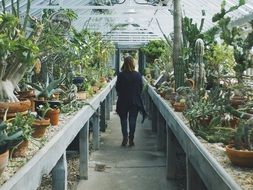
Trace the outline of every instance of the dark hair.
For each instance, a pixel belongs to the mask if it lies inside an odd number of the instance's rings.
[[[122,71],[126,71],[131,72],[135,70],[134,60],[132,56],[128,56],[124,58],[124,62],[121,69]]]

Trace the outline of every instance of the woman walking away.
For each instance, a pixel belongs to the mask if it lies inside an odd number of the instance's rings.
[[[142,101],[141,94],[143,86],[141,74],[135,70],[134,59],[130,56],[125,57],[123,65],[121,69],[123,71],[118,74],[116,85],[116,89],[118,97],[116,107],[116,111],[120,117],[121,127],[123,137],[122,146],[126,146],[129,138],[129,146],[134,146],[134,136],[136,125],[136,121],[139,110],[143,115],[143,121],[146,115]],[[129,123],[129,134],[128,131],[128,121]]]

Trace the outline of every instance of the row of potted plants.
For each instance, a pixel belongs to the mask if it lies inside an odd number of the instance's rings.
[[[30,9],[29,2],[27,4],[27,9],[24,16],[20,16],[18,10],[21,3],[11,2],[11,12],[5,10],[5,0],[2,0],[3,11],[0,15],[0,67],[1,72],[0,79],[0,117],[3,127],[0,127],[2,136],[0,144],[1,153],[6,153],[10,148],[13,156],[21,156],[25,153],[15,151],[22,144],[28,145],[30,138],[36,138],[41,139],[46,130],[50,124],[57,126],[58,124],[60,110],[65,111],[71,111],[72,103],[76,101],[75,105],[79,105],[78,101],[83,100],[94,94],[105,85],[108,80],[112,79],[115,71],[108,64],[110,56],[114,51],[114,47],[113,43],[103,40],[100,33],[90,32],[86,30],[77,31],[71,26],[71,22],[78,17],[73,10],[62,10],[56,11],[48,10],[44,10],[41,19],[29,16]],[[67,23],[59,23],[56,25],[58,17],[64,17]],[[54,115],[58,115],[56,120],[52,119]],[[25,18],[21,22],[20,18]],[[26,29],[29,24],[29,30]],[[6,119],[3,117],[6,113]]]
[[[200,136],[210,142],[221,142],[226,144],[226,152],[232,163],[240,166],[253,167],[253,151],[252,98],[252,93],[251,80],[244,75],[245,70],[251,67],[253,63],[251,52],[253,45],[252,37],[253,31],[244,36],[240,32],[240,27],[229,28],[228,25],[231,19],[226,14],[242,6],[245,2],[239,1],[238,5],[234,6],[225,11],[224,1],[221,7],[221,12],[214,15],[213,21],[216,25],[213,29],[204,33],[187,17],[183,19],[185,26],[184,40],[188,40],[184,58],[186,67],[180,69],[184,72],[185,80],[182,86],[175,89],[175,79],[176,77],[167,72],[158,78],[151,79],[151,84],[155,85],[157,91],[164,98],[170,100],[171,104],[177,112],[183,112],[183,114],[188,120],[191,128],[197,136]],[[217,35],[223,40],[222,43],[218,43],[215,39]],[[253,20],[249,23],[252,27]],[[150,75],[147,80],[150,81]],[[199,39],[200,37],[204,40]]]

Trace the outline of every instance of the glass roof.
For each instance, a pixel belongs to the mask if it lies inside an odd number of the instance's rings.
[[[147,42],[153,39],[163,38],[163,33],[167,36],[173,32],[173,5],[172,0],[150,0],[146,1],[142,0],[91,0],[31,0],[31,15],[40,16],[41,10],[44,9],[57,9],[64,8],[73,9],[78,15],[78,19],[73,22],[72,25],[79,30],[87,28],[88,29],[101,32],[106,39],[110,39],[121,45],[139,45]],[[200,24],[201,18],[205,17],[204,30],[210,29],[213,25],[211,20],[212,16],[219,11],[222,0],[181,0],[182,4],[182,15],[192,18],[194,22]],[[253,19],[253,0],[246,0],[246,4],[230,14],[234,25],[243,25],[248,21]],[[226,0],[228,7],[238,4],[238,0]],[[27,0],[20,0],[21,10],[24,11]],[[10,0],[5,0],[6,6],[10,8]],[[203,10],[205,14],[203,17]]]

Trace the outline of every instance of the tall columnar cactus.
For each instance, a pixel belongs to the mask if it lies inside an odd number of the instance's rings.
[[[203,63],[204,49],[204,44],[203,40],[199,38],[199,39],[196,40],[195,45],[195,52],[196,62],[194,68],[194,78],[196,89],[197,90],[204,88],[204,85],[206,81],[205,70],[204,61]]]

